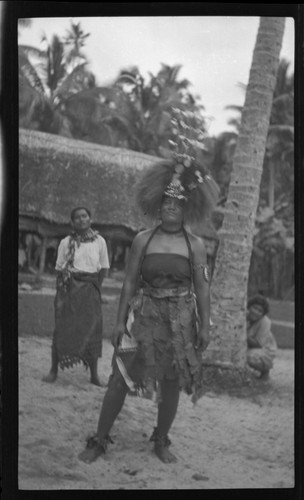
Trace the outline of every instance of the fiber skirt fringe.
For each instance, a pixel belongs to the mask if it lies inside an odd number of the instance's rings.
[[[196,298],[192,291],[184,288],[174,289],[159,289],[145,288],[139,290],[130,303],[127,325],[127,332],[123,337],[119,350],[113,357],[113,368],[119,370],[127,383],[130,394],[134,394],[160,401],[161,395],[159,382],[165,379],[178,379],[181,390],[192,396],[192,401],[195,403],[203,393],[202,380],[202,361],[201,352],[195,349],[197,330],[197,317]]]

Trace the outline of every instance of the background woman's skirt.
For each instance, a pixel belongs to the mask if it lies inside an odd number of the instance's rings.
[[[87,366],[92,360],[101,356],[102,352],[102,315],[101,296],[97,273],[72,273],[67,292],[58,287],[55,299],[55,328],[53,342],[53,347],[56,351],[61,368],[70,367],[82,361]]]

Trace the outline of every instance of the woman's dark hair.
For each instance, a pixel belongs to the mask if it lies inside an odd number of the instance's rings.
[[[80,206],[75,208],[71,211],[70,217],[73,222],[74,220],[74,218],[77,211],[81,210],[85,210],[91,219],[91,212],[88,208],[83,206]]]
[[[204,166],[194,162],[191,169],[185,168],[183,173],[180,176],[180,181],[185,190],[185,194],[187,201],[184,206],[184,215],[185,223],[193,223],[202,221],[214,209],[217,202],[219,190],[217,185],[210,175],[207,175],[207,170]],[[143,172],[136,184],[135,189],[137,205],[144,214],[156,220],[158,219],[158,212],[161,206],[164,193],[170,184],[176,173],[177,160],[164,160],[156,163]],[[198,182],[196,172],[200,172],[203,182]],[[195,182],[195,189],[189,187]]]
[[[258,294],[259,295],[256,295],[250,299],[248,301],[247,307],[249,308],[254,305],[258,305],[262,307],[264,312],[264,315],[269,313],[269,303],[267,299],[263,296]]]

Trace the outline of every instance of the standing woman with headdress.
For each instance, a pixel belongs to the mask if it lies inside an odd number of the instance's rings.
[[[173,462],[177,459],[169,450],[170,441],[168,435],[177,411],[180,389],[191,395],[194,403],[202,395],[202,352],[207,348],[209,341],[209,274],[204,243],[201,239],[186,231],[184,224],[200,220],[210,212],[216,202],[218,191],[217,186],[205,169],[192,158],[185,155],[157,164],[145,172],[137,187],[137,202],[143,213],[161,221],[156,227],[140,232],[134,239],[129,256],[127,269],[119,304],[117,320],[112,339],[114,350],[112,365],[113,369],[103,402],[96,435],[88,440],[86,448],[78,457],[86,463],[90,463],[107,450],[107,445],[111,440],[109,432],[123,405],[127,393],[151,397],[155,396],[158,407],[157,423],[150,440],[154,442],[154,450],[158,458],[165,463]]]
[[[98,360],[102,352],[102,319],[101,288],[103,279],[109,267],[109,262],[106,242],[97,232],[91,228],[91,211],[85,207],[75,207],[71,213],[72,233],[59,243],[56,265],[57,277],[55,303],[55,325],[52,348],[52,362],[49,374],[43,378],[43,381],[51,383],[56,380],[59,366],[63,369],[71,367],[75,364],[82,362],[90,369],[90,381],[95,385],[101,385],[98,375]]]

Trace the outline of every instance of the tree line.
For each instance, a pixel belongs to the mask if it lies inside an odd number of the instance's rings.
[[[134,150],[157,156],[165,157],[171,149],[170,142],[174,138],[171,124],[172,108],[195,111],[206,135],[208,127],[203,118],[205,109],[199,97],[190,92],[191,81],[179,77],[181,65],[170,66],[163,63],[156,76],[150,73],[148,79],[144,78],[137,67],[123,69],[109,86],[99,86],[94,74],[88,70],[88,62],[83,50],[90,34],[83,31],[81,24],[71,22],[64,38],[54,35],[50,42],[44,37],[44,49],[19,45],[19,127],[47,132],[95,143]],[[248,286],[250,294],[260,289],[270,297],[279,299],[292,297],[294,270],[293,263],[294,247],[293,174],[294,165],[293,146],[294,133],[293,90],[293,74],[289,74],[289,63],[281,59],[278,71],[270,119],[260,189],[260,195],[256,219]],[[235,149],[239,132],[242,109],[231,106],[239,114],[231,123],[233,130],[205,140],[206,149],[202,154],[221,190],[221,198],[214,217],[214,223],[217,229],[221,229],[226,203]]]

